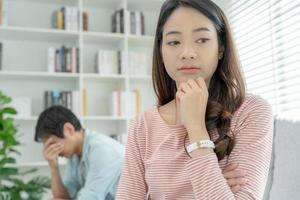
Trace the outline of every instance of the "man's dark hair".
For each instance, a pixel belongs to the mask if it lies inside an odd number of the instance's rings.
[[[64,138],[63,129],[64,124],[68,122],[72,124],[74,127],[76,131],[80,131],[82,127],[81,126],[79,119],[68,109],[64,107],[60,106],[52,106],[41,113],[38,119],[37,124],[35,130],[35,135],[34,140],[37,142],[41,142],[43,138],[49,135],[49,134],[54,135],[60,138]]]

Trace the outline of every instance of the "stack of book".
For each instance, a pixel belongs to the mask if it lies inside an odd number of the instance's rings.
[[[0,26],[8,26],[8,0],[0,0]]]
[[[112,33],[124,33],[124,9],[119,9],[121,10],[116,10],[111,17],[111,29]]]
[[[53,11],[52,16],[52,28],[60,30],[77,31],[79,28],[79,12],[77,7],[73,6],[65,6],[60,9]]]
[[[55,72],[64,72],[75,73],[79,73],[79,48],[74,47],[68,48],[64,46],[60,47],[62,48],[55,49],[54,47],[49,47],[48,52],[48,72],[52,73]]]
[[[150,61],[149,57],[148,57],[147,53],[143,52],[133,52],[133,51],[128,53],[129,75],[146,75],[150,73],[147,70],[149,69]]]
[[[111,75],[124,74],[124,65],[125,55],[123,51],[105,50],[100,50],[97,52],[96,65],[96,73],[98,73],[104,75]]]
[[[63,106],[71,110],[72,110],[75,115],[80,116],[80,96],[79,91],[45,91],[44,96],[45,109],[55,105],[58,105]]]
[[[125,117],[127,116],[132,117],[139,113],[141,110],[141,97],[140,90],[134,90],[129,92],[123,91],[119,89],[117,89],[112,92],[111,103],[111,112],[112,116],[119,117]]]
[[[145,18],[143,12],[139,11],[129,11],[127,15],[129,20],[130,34],[139,35],[145,35]]]

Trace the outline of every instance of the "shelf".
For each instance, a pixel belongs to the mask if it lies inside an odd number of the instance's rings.
[[[13,118],[16,120],[19,121],[36,121],[38,118],[38,116],[17,116]]]
[[[152,80],[152,79],[151,75],[135,75],[133,76],[129,76],[129,79],[134,80]]]
[[[38,72],[20,71],[6,71],[2,70],[4,71],[0,71],[0,77],[9,78],[21,77],[28,78],[43,78],[60,79],[75,79],[75,80],[79,78],[79,74],[71,73],[58,73]]]
[[[19,163],[12,165],[18,168],[28,168],[43,167],[47,167],[49,166],[47,162],[48,161],[39,161],[35,162],[29,162]],[[59,164],[59,166],[65,166],[67,161],[63,160],[65,161],[60,161]]]
[[[125,35],[120,33],[109,33],[91,32],[82,32],[83,38],[84,43],[99,44],[99,43],[104,44],[112,44],[116,46],[120,44],[120,43],[124,41]]]
[[[2,38],[14,40],[19,40],[24,41],[22,40],[45,41],[51,41],[64,43],[66,42],[73,43],[77,41],[79,36],[79,32],[77,31],[67,31],[63,30],[47,29],[37,28],[17,27],[11,27],[7,26],[9,27],[0,27],[0,38]]]
[[[104,75],[93,73],[86,73],[82,75],[84,77],[82,78],[91,79],[114,79],[118,80],[122,79],[121,80],[126,78],[126,76],[124,75]]]
[[[126,117],[122,117],[108,116],[84,116],[80,118],[83,120],[89,121],[93,121],[98,120],[103,121],[120,121],[128,119]]]
[[[78,0],[50,0],[52,1],[46,0],[10,0],[8,1],[15,2],[25,2],[23,1],[30,3],[41,3],[48,4],[61,5],[65,5],[76,6],[78,4]]]

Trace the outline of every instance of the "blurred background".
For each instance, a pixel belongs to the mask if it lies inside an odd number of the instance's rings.
[[[152,52],[155,29],[162,0],[0,0],[0,91],[13,99],[7,106],[15,108],[18,113],[13,118],[18,133],[16,139],[22,144],[15,148],[22,154],[16,156],[16,163],[10,163],[18,172],[35,168],[37,172],[21,176],[21,180],[29,180],[37,176],[49,176],[48,166],[42,155],[42,145],[33,141],[35,124],[39,114],[46,108],[59,104],[71,109],[79,118],[83,126],[111,136],[125,145],[128,127],[132,117],[156,103],[151,80]],[[228,17],[234,36],[247,84],[248,93],[260,95],[272,105],[274,116],[274,135],[273,156],[269,178],[264,199],[300,199],[300,164],[299,160],[300,132],[300,4],[300,0],[214,0],[222,9]],[[0,177],[4,177],[17,171],[4,170],[4,164],[0,162]],[[5,146],[4,136],[0,138],[0,149]],[[3,102],[5,98],[0,93],[0,111]],[[60,158],[60,167],[64,168],[66,161]],[[49,198],[49,192],[45,192],[44,199]],[[6,156],[0,150],[0,159]]]

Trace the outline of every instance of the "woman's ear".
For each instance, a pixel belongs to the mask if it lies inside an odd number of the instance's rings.
[[[75,134],[75,129],[73,125],[71,123],[67,122],[66,122],[63,127],[63,131],[64,137],[71,136],[74,134]]]

